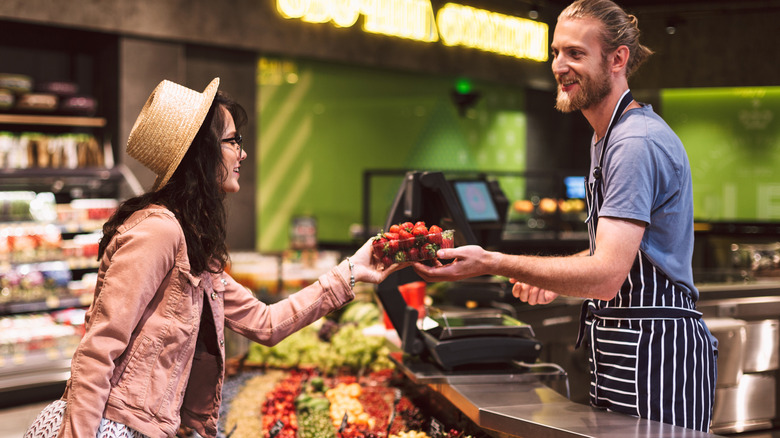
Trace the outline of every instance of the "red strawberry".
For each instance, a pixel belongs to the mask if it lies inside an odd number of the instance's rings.
[[[400,246],[403,248],[409,248],[413,245],[414,241],[414,237],[410,232],[405,229],[402,229],[399,233]]]
[[[419,226],[426,227],[426,225],[424,221],[419,221],[414,224],[414,226],[415,228]]]
[[[400,223],[401,228],[409,232],[411,232],[414,227],[414,224],[411,222],[405,222],[401,224]]]
[[[423,247],[421,251],[423,260],[424,259],[432,259],[436,258],[436,254],[439,248],[439,245],[429,243]]]
[[[440,227],[436,225],[432,225],[429,229],[429,233],[440,233],[443,231]]]
[[[400,225],[396,224],[392,225],[391,225],[389,229],[389,232],[393,233],[397,233],[399,232],[401,228]]]
[[[392,258],[389,256],[386,255],[381,258],[381,260],[382,262],[385,267],[388,267],[394,263]]]
[[[396,238],[395,240],[388,240],[384,248],[384,252],[387,254],[392,255],[400,250],[400,246],[399,242]]]
[[[395,254],[394,259],[395,262],[400,263],[407,261],[408,257],[408,256],[404,251],[400,251]]]
[[[409,261],[415,261],[420,260],[420,251],[418,248],[414,247],[409,249]]]
[[[399,233],[385,232],[383,236],[389,240],[396,240],[396,242],[399,238]]]

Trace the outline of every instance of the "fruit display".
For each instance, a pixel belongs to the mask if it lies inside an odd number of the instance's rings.
[[[521,214],[531,214],[535,212],[540,215],[551,215],[557,212],[564,214],[577,214],[583,212],[586,206],[584,200],[579,198],[569,199],[540,198],[540,199],[529,200],[525,199],[521,200],[517,200],[512,203],[512,208],[514,212]]]
[[[435,259],[437,251],[441,248],[454,248],[454,230],[444,230],[436,225],[427,226],[422,220],[415,223],[407,222],[392,225],[386,232],[380,233],[373,238],[373,256],[386,267],[396,263],[431,260]]]
[[[354,301],[338,311],[300,330],[273,347],[252,344],[239,373],[229,373],[222,390],[223,401],[220,411],[220,423],[217,436],[223,438],[488,438],[487,434],[440,396],[430,392],[427,386],[412,383],[391,359],[391,348],[384,336],[373,334],[372,328],[381,323],[381,313],[376,303],[369,301]]]
[[[318,370],[310,368],[297,368],[282,372],[276,370],[247,380],[237,392],[232,400],[226,400],[227,410],[222,427],[232,438],[464,438],[488,436],[469,421],[445,414],[446,420],[442,421],[434,415],[429,415],[426,409],[431,400],[421,388],[410,384],[398,371],[386,370],[357,375],[347,374],[324,376]],[[451,413],[452,407],[444,406],[440,411]]]
[[[360,373],[391,368],[393,365],[389,358],[390,351],[383,336],[368,336],[363,333],[363,328],[369,325],[381,323],[381,314],[375,304],[358,301],[354,301],[346,306],[339,314],[338,319],[332,316],[324,318],[294,333],[272,347],[255,344],[250,345],[245,364],[252,366],[274,367],[287,369],[297,367],[315,367],[323,373],[330,375],[342,372]]]

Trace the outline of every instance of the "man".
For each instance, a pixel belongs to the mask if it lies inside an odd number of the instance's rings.
[[[558,84],[557,109],[568,112],[580,110],[594,130],[591,148],[591,166],[587,182],[589,216],[590,252],[567,257],[543,257],[508,255],[473,246],[439,250],[439,259],[455,259],[450,265],[431,267],[415,263],[418,274],[428,281],[448,281],[489,274],[511,277],[515,296],[533,305],[549,303],[560,294],[585,298],[580,335],[589,338],[591,374],[590,399],[593,406],[703,431],[709,430],[716,379],[715,342],[694,306],[698,296],[692,276],[693,216],[690,168],[683,145],[667,124],[646,105],[633,101],[626,79],[652,52],[640,44],[636,19],[609,0],[577,0],[560,14],[552,42],[552,69]]]

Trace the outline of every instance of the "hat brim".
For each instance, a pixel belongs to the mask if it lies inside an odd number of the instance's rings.
[[[220,83],[220,79],[215,77],[202,93],[203,97],[202,101],[192,117],[192,124],[190,128],[182,139],[181,147],[177,150],[166,172],[162,175],[158,175],[152,188],[153,191],[157,191],[164,186],[175,172],[188,150],[201,127],[206,116],[212,104]]]

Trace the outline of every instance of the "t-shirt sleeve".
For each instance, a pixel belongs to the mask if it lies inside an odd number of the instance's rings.
[[[603,168],[604,176],[604,199],[599,212],[599,217],[610,217],[639,220],[649,225],[653,203],[656,184],[654,169],[656,165],[650,146],[644,138],[624,138],[609,145],[605,155]]]

